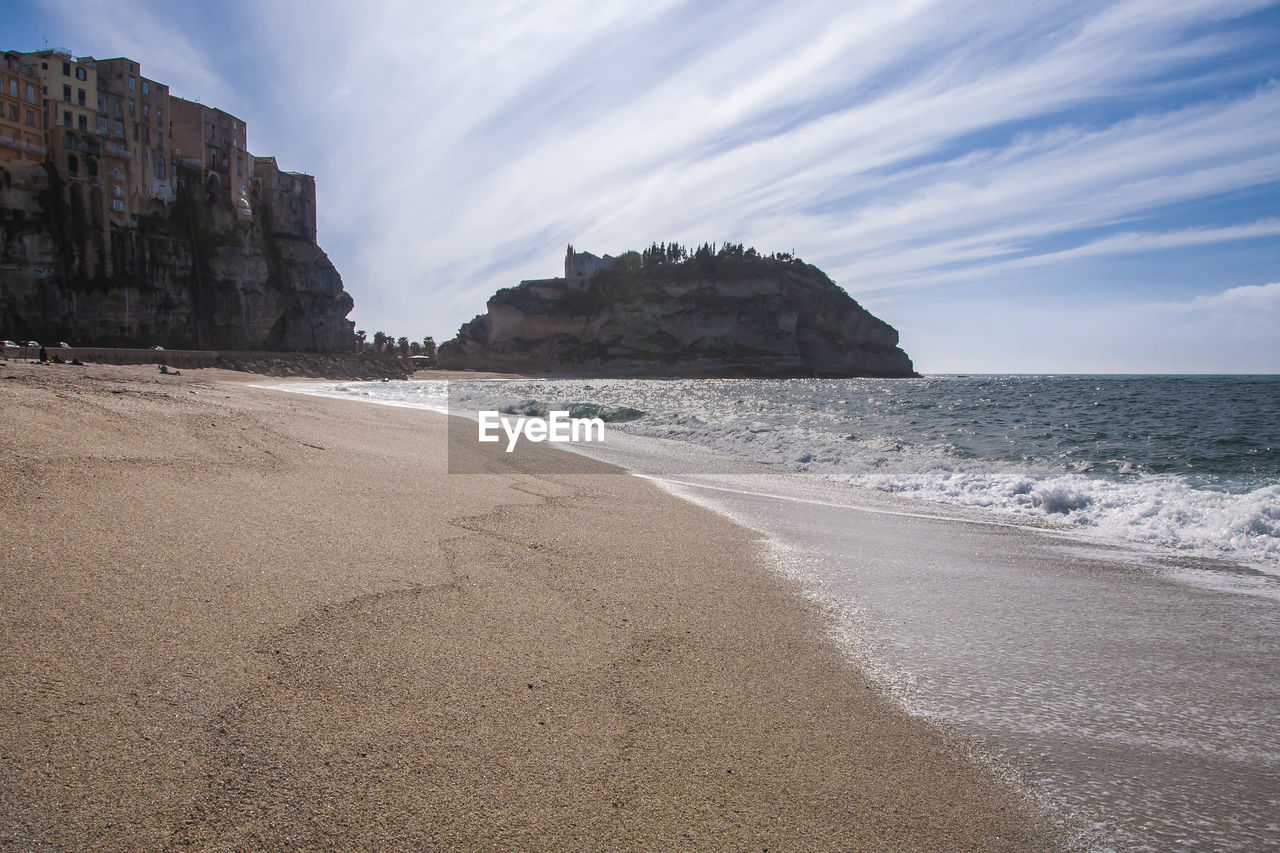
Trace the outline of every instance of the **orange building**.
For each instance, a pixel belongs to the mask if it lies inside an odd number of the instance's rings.
[[[176,97],[170,99],[171,111],[172,149],[174,157],[187,165],[201,170],[203,186],[208,198],[217,203],[231,206],[242,219],[251,216],[250,189],[253,175],[253,161],[247,149],[247,125],[235,116],[220,109]]]
[[[14,51],[5,51],[0,57],[0,165],[22,166],[41,163],[46,155],[44,111],[41,80],[23,71],[22,54]]]
[[[174,199],[176,185],[172,168],[170,121],[171,99],[167,85],[142,76],[140,63],[125,57],[97,60],[100,103],[97,119],[99,133],[125,149],[128,160],[127,207],[134,214],[145,212],[146,208],[156,202],[167,203]]]

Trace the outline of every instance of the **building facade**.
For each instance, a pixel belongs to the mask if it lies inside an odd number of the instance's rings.
[[[75,58],[63,47],[23,54],[21,63],[27,74],[39,78],[47,132],[47,158],[55,164],[64,178],[99,183],[101,146],[97,136],[97,66],[92,57]]]
[[[36,164],[44,161],[46,154],[45,112],[40,79],[23,70],[22,54],[14,51],[4,51],[0,56],[0,165],[19,166]]]
[[[301,173],[280,171],[275,157],[253,157],[253,176],[252,187],[256,196],[270,211],[272,233],[281,236],[300,237],[316,243],[316,187],[314,177]]]
[[[103,243],[110,244],[109,224],[132,224],[142,215],[158,213],[177,197],[179,163],[198,171],[198,184],[185,188],[234,211],[242,223],[252,220],[254,195],[273,207],[273,232],[316,239],[315,179],[309,175],[280,171],[274,158],[254,158],[248,150],[246,122],[222,109],[172,96],[167,85],[142,75],[140,63],[127,57],[76,57],[62,47],[30,52],[7,51],[0,55],[0,165],[48,163],[55,167],[65,203],[91,221],[87,229],[103,234]],[[86,271],[100,267],[90,257]],[[255,164],[264,171],[255,181]],[[106,254],[95,249],[84,256]]]
[[[176,188],[171,160],[170,105],[172,99],[167,85],[142,76],[140,63],[126,57],[96,60],[101,103],[97,119],[99,132],[125,150],[128,161],[126,207],[133,214],[143,213],[156,202],[167,203],[173,200]]]
[[[201,170],[204,191],[211,201],[231,206],[241,218],[246,219],[252,215],[249,190],[253,180],[253,160],[247,149],[247,126],[241,119],[220,109],[173,96],[170,100],[173,156],[187,165]]]

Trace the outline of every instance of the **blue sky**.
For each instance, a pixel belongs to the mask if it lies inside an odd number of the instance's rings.
[[[358,328],[446,340],[500,287],[560,272],[566,243],[602,255],[661,241],[729,241],[799,253],[901,332],[903,345],[922,372],[1280,372],[1280,4],[1242,0],[1143,0],[1052,4],[953,0],[603,3],[584,0],[448,3],[406,1],[169,3],[158,0],[10,0],[0,31],[4,48],[66,47],[78,55],[130,56],[177,95],[220,106],[248,121],[250,149],[318,178],[321,240],[355,298]]]

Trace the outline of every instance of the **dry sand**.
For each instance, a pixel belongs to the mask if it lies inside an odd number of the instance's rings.
[[[443,449],[450,420],[430,413],[249,388],[246,375],[207,370],[162,377],[149,367],[9,365],[0,367],[3,535],[0,544],[0,847],[18,850],[1039,850],[1051,845],[1044,820],[946,737],[883,700],[824,636],[821,618],[765,566],[748,531],[624,475],[535,476],[515,470],[499,451],[485,457],[490,475],[446,475]]]

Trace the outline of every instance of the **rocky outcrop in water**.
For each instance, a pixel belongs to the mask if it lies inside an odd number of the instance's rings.
[[[487,313],[462,326],[457,337],[441,346],[438,359],[444,368],[544,374],[609,376],[898,377],[915,376],[911,359],[898,347],[898,332],[860,306],[820,270],[788,255],[763,256],[740,246],[702,247],[691,255],[679,246],[652,246],[643,253],[629,252],[584,277],[582,254],[569,249],[565,278],[530,281],[500,291],[488,300]]]
[[[0,329],[5,337],[68,341],[83,346],[163,346],[173,348],[347,352],[355,347],[353,325],[345,318],[354,305],[335,267],[305,228],[273,227],[271,197],[255,197],[251,218],[185,189],[200,186],[199,174],[183,174],[176,202],[155,206],[129,225],[105,221],[91,188],[80,181],[63,181],[51,166],[0,169]]]

